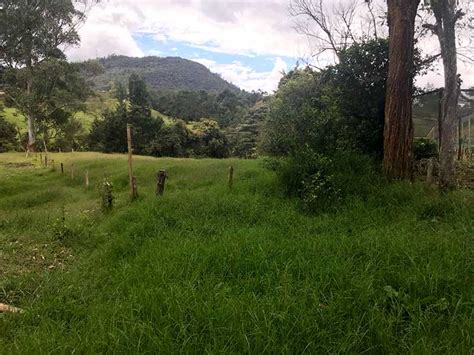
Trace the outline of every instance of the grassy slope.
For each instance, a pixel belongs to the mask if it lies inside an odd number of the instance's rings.
[[[108,93],[101,93],[96,96],[91,98],[86,102],[87,108],[87,112],[80,111],[75,114],[75,117],[81,122],[83,127],[87,132],[90,131],[92,124],[96,117],[101,117],[106,110],[114,110],[117,104],[116,100],[110,98]],[[21,132],[26,132],[27,127],[25,118],[19,111],[14,108],[6,107],[2,106],[2,102],[0,99],[0,109],[3,108],[3,113],[7,121],[8,121],[19,127]],[[154,110],[152,110],[152,117],[163,119],[165,125],[172,125],[173,119]]]
[[[131,204],[128,200],[126,156],[90,153],[54,154],[55,162],[76,163],[76,180],[44,168],[14,168],[4,163],[23,161],[19,154],[0,154],[0,245],[1,285],[0,302],[12,303],[28,310],[22,315],[0,315],[0,353],[75,352],[81,353],[110,352],[196,353],[209,352],[295,353],[360,352],[469,353],[473,348],[472,335],[474,200],[473,191],[458,191],[443,197],[418,185],[394,184],[363,201],[352,200],[336,214],[311,216],[301,213],[294,202],[281,196],[272,173],[262,169],[258,161],[135,158],[135,171],[138,178],[140,198]],[[116,194],[116,208],[109,214],[101,213],[97,186],[104,173],[112,177]],[[168,169],[169,177],[164,198],[154,197],[154,174],[160,168]],[[232,162],[236,170],[234,191],[226,189],[226,169]],[[81,177],[85,169],[89,169],[92,187],[85,192]],[[62,215],[62,205],[65,211],[66,228],[54,227],[54,221]],[[54,236],[62,231],[63,241]]]

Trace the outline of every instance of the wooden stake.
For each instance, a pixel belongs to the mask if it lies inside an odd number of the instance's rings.
[[[132,159],[132,149],[131,132],[131,128],[130,124],[127,124],[127,136],[128,156],[128,166],[129,182],[130,192],[133,200],[134,196],[133,178]]]
[[[157,196],[162,196],[164,192],[165,183],[167,176],[167,172],[164,170],[160,170],[157,174],[157,187],[156,192]]]
[[[137,179],[134,175],[132,178],[132,189],[133,187],[132,196],[132,200],[137,198],[138,196],[137,183]]]
[[[429,185],[433,184],[432,183],[432,177],[434,162],[433,164],[433,159],[429,159],[428,162],[427,168],[426,183]]]
[[[48,167],[48,159],[47,154],[44,159],[45,163],[45,167]]]
[[[51,164],[52,170],[55,170],[55,162],[53,158],[51,161]]]
[[[87,169],[85,172],[85,186],[87,190],[89,187],[89,174]]]
[[[72,181],[74,178],[74,169],[75,167],[73,162],[71,165],[70,177]]]
[[[233,180],[234,168],[232,165],[229,167],[228,178],[228,183],[229,189],[232,189],[233,185]]]
[[[41,152],[40,154],[40,163],[42,167],[43,165],[43,158]]]
[[[64,174],[64,165],[61,161],[60,165],[61,167],[61,174]]]
[[[468,124],[468,143],[469,149],[472,149],[471,132],[471,117],[469,117]]]
[[[46,162],[45,166],[47,167],[48,166],[47,162],[48,164],[48,152],[46,144],[44,139],[43,138],[43,142],[45,157],[45,162]]]

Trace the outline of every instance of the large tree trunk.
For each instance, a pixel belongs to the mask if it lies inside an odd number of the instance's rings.
[[[457,126],[457,109],[460,90],[458,81],[457,70],[456,37],[455,33],[456,17],[456,2],[453,0],[440,1],[433,6],[433,10],[436,18],[436,33],[438,37],[440,45],[444,71],[445,86],[442,99],[442,107],[441,128],[442,132],[440,146],[440,188],[451,188],[455,186],[456,182],[455,170]]]
[[[413,63],[414,41],[414,27],[416,13],[420,0],[388,0],[389,46],[389,67],[387,83],[385,110],[384,145],[384,171],[387,176],[394,178],[410,178],[412,174],[413,160],[413,143],[412,102],[413,86]]]

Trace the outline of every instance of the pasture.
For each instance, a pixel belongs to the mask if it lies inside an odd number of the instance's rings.
[[[56,169],[42,167],[34,157],[26,160],[21,153],[0,154],[0,301],[23,308],[24,313],[0,313],[0,353],[266,353],[473,353],[473,309],[474,191],[465,189],[444,194],[418,183],[387,183],[363,199],[351,197],[333,213],[310,215],[301,210],[297,201],[283,196],[274,174],[262,167],[262,160],[225,160],[134,157],[134,171],[138,181],[139,198],[131,203],[129,196],[126,156],[91,153],[52,153]],[[114,208],[107,212],[101,211],[100,187],[104,174],[112,181],[115,200]],[[164,168],[169,174],[163,198],[155,196],[155,172]],[[233,190],[227,187],[227,170],[230,164],[235,168]],[[90,188],[84,188],[83,174],[87,168],[90,178]],[[72,162],[75,166],[75,179],[70,178],[69,172]],[[59,163],[64,162],[65,172],[61,175]]]

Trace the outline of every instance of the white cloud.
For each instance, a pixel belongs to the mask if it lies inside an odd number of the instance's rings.
[[[126,10],[126,6],[109,9],[103,6],[95,6],[90,13],[86,23],[78,30],[81,38],[81,43],[79,47],[67,48],[66,52],[70,60],[77,61],[93,58],[106,56],[112,54],[119,54],[138,57],[145,55],[132,36],[132,32],[129,27],[137,20],[135,16],[127,17],[123,16],[123,12]]]
[[[82,42],[81,47],[67,53],[72,57],[81,58],[106,53],[110,54],[122,51],[126,54],[140,55],[137,45],[133,39],[132,34],[142,33],[151,35],[159,42],[175,41],[217,52],[232,54],[252,55],[297,56],[305,41],[291,29],[291,20],[287,15],[287,0],[247,1],[189,0],[178,1],[156,0],[116,0],[112,1],[104,1],[93,7],[85,24],[80,31]]]
[[[288,64],[279,57],[274,60],[274,65],[272,71],[263,72],[259,72],[248,66],[243,65],[240,61],[236,61],[226,64],[221,64],[209,59],[196,59],[194,60],[204,65],[214,72],[219,74],[228,81],[239,87],[249,91],[261,89],[270,93],[275,90],[282,75],[282,73],[288,71]]]
[[[197,48],[220,53],[235,54],[253,57],[262,55],[273,57],[307,57],[310,50],[307,38],[297,34],[293,28],[294,20],[288,14],[289,0],[138,0],[110,0],[101,2],[90,10],[87,22],[80,30],[81,46],[67,50],[68,57],[73,60],[79,60],[112,54],[122,54],[132,56],[142,56],[151,52],[143,53],[133,36],[139,34],[148,34],[157,41],[165,43],[169,41],[178,42]],[[237,85],[268,90],[270,81],[276,82],[277,74],[270,72],[264,75],[250,68],[235,63],[229,64],[221,64],[215,63],[211,69],[220,72],[224,77],[229,78]],[[463,76],[465,87],[474,85],[474,68],[460,63],[459,70]],[[433,74],[419,79],[419,83],[442,83],[442,76]],[[436,43],[431,40],[424,43],[424,48],[428,51],[436,49]],[[323,66],[334,59],[329,55],[320,61]],[[381,6],[385,6],[385,1],[376,0]],[[332,0],[325,0],[329,4],[333,4]],[[175,55],[181,55],[178,50]]]

